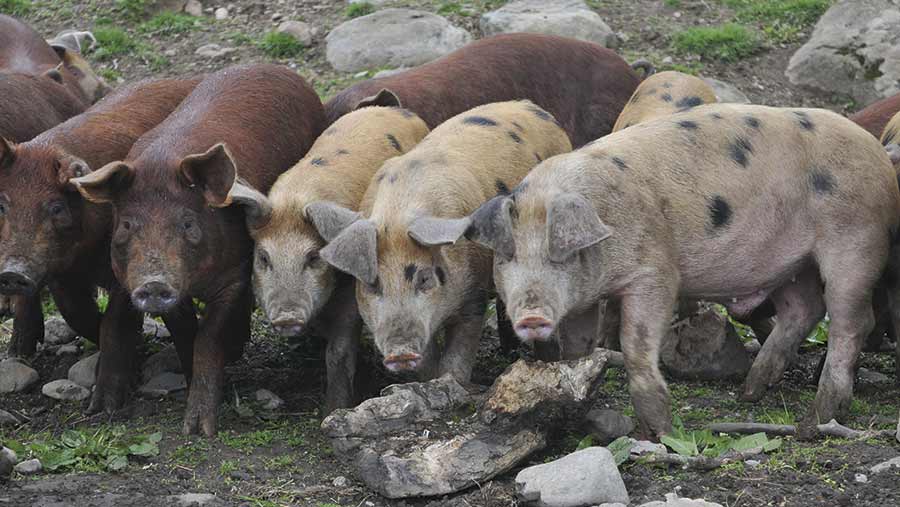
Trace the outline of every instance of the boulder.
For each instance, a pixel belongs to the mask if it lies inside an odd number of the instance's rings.
[[[51,398],[63,401],[80,401],[90,397],[90,391],[87,389],[67,379],[60,379],[49,382],[42,387],[42,394]]]
[[[486,36],[503,33],[524,32],[562,36],[596,43],[605,47],[615,47],[617,40],[616,34],[583,0],[521,0],[508,3],[494,11],[483,14],[480,19],[480,27]]]
[[[603,447],[588,447],[551,462],[524,468],[515,478],[518,499],[540,507],[574,507],[589,506],[607,502],[616,502],[628,504],[629,498],[623,481],[611,452]]]
[[[429,62],[463,46],[472,40],[471,34],[462,29],[454,26],[443,17],[424,11],[390,8],[344,22],[332,30],[326,37],[326,58],[335,69],[344,72],[355,72],[381,67],[415,66]]]
[[[139,393],[145,396],[152,397],[163,397],[175,392],[187,389],[186,380],[184,375],[170,372],[163,372],[148,381],[138,389]]]
[[[71,343],[77,337],[77,333],[60,317],[54,317],[47,320],[44,324],[44,341],[45,345],[59,345]]]
[[[192,16],[199,17],[203,15],[203,7],[202,3],[198,0],[188,0],[184,6],[184,12]]]
[[[721,379],[744,379],[751,366],[751,357],[727,319],[712,308],[706,308],[696,314],[676,323],[664,339],[661,349],[660,358],[662,365],[673,377],[684,379],[716,380]]]
[[[88,389],[92,388],[96,380],[97,365],[100,357],[99,351],[91,355],[80,360],[69,368],[67,378],[73,382]]]
[[[826,92],[848,95],[858,103],[866,104],[897,93],[900,89],[900,7],[893,0],[841,0],[833,5],[819,20],[809,40],[791,57],[786,73],[791,83]]]
[[[276,32],[283,33],[290,35],[302,45],[306,47],[311,45],[316,32],[314,28],[310,24],[300,21],[295,21],[284,21],[277,27]]]
[[[260,389],[255,392],[256,401],[263,403],[263,407],[267,410],[276,410],[280,408],[284,405],[284,401],[274,393],[266,389]]]
[[[3,446],[0,450],[0,482],[7,480],[11,474],[17,462],[17,456],[14,451]]]
[[[145,383],[164,372],[179,373],[183,371],[174,345],[170,344],[158,352],[148,357],[142,368],[142,381]]]
[[[15,425],[19,424],[18,418],[9,412],[5,410],[0,409],[0,426],[11,425]]]
[[[39,459],[30,459],[29,460],[23,461],[19,463],[14,467],[14,471],[22,475],[33,475],[42,472],[42,465]]]
[[[21,392],[27,389],[37,382],[39,378],[37,371],[36,371],[17,358],[11,358],[0,361],[0,393],[8,393]]]
[[[749,98],[735,86],[729,83],[710,77],[701,77],[713,90],[719,103],[730,103],[749,104],[750,102]]]
[[[628,434],[634,430],[635,426],[631,418],[615,410],[607,409],[596,409],[588,412],[586,416],[592,434],[596,439],[598,444],[605,445],[620,437]]]
[[[709,502],[701,499],[680,498],[674,493],[669,493],[665,495],[666,501],[656,501],[643,504],[639,507],[722,507],[721,504]]]

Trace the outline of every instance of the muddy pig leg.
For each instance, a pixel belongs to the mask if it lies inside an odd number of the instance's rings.
[[[97,289],[94,285],[76,277],[68,277],[64,279],[54,279],[48,284],[50,292],[60,313],[68,325],[81,336],[99,345],[100,328],[102,316],[96,304],[96,297]]]
[[[328,341],[326,351],[326,392],[325,411],[326,415],[338,408],[349,408],[355,404],[354,381],[362,324],[357,308],[353,282],[339,286],[331,297],[318,320],[322,323],[322,330]]]
[[[511,321],[507,313],[505,304],[499,296],[496,299],[495,309],[497,320],[498,335],[500,343],[500,349],[503,354],[508,354],[518,349],[520,342],[514,331]]]
[[[173,311],[162,316],[164,322],[172,337],[187,384],[190,385],[192,377],[194,343],[198,330],[198,321],[193,301],[187,300],[178,305]]]
[[[896,280],[898,281],[887,288],[888,309],[890,316],[890,321],[888,327],[888,334],[894,337],[895,343],[895,382],[900,385],[900,280]],[[894,269],[892,265],[891,269]]]
[[[560,336],[559,341],[560,355],[563,360],[577,359],[591,354],[597,346],[599,315],[600,311],[599,304],[595,304],[583,312],[567,316],[560,324]]]
[[[873,291],[873,308],[875,320],[875,326],[866,339],[864,344],[863,351],[868,352],[880,352],[885,339],[885,335],[889,333],[891,317],[890,309],[888,299],[888,290],[880,286]]]
[[[32,294],[12,296],[14,310],[13,334],[8,349],[9,357],[31,357],[36,351],[37,342],[43,342],[44,332],[44,324],[40,290],[35,290]]]
[[[183,434],[201,433],[209,438],[216,434],[217,411],[222,398],[224,384],[227,342],[234,340],[247,341],[250,331],[250,319],[252,307],[252,297],[249,283],[240,283],[224,291],[218,300],[207,303],[207,313],[201,325],[194,343],[192,376],[183,427]]]
[[[658,285],[647,287],[632,287],[621,299],[621,334],[620,339],[628,378],[630,395],[639,421],[640,432],[645,436],[657,438],[672,431],[669,393],[659,368],[659,352],[662,341],[668,328],[676,298],[676,291]]]
[[[438,371],[439,377],[450,373],[459,383],[466,383],[470,381],[477,354],[485,320],[486,298],[482,297],[477,297],[465,304],[457,320],[447,325],[445,333],[445,344]]]
[[[741,399],[745,401],[758,401],[763,397],[767,389],[780,381],[787,367],[795,356],[804,339],[825,315],[825,306],[822,296],[822,284],[816,268],[806,268],[797,275],[795,280],[775,290],[770,296],[778,316],[774,330],[765,342],[755,360],[745,382]]]
[[[0,318],[6,318],[14,316],[14,312],[13,297],[0,295]]]
[[[87,413],[96,413],[103,411],[111,413],[124,405],[131,383],[134,370],[136,347],[141,335],[142,314],[134,309],[131,304],[130,296],[123,288],[117,287],[110,291],[107,309],[100,322],[99,345],[101,352],[96,383]]]

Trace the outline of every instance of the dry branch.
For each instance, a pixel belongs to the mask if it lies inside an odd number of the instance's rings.
[[[710,431],[719,433],[736,434],[752,434],[761,432],[769,435],[794,436],[798,433],[795,425],[779,425],[760,423],[717,423],[709,426]],[[863,439],[894,436],[894,430],[868,430],[862,431],[843,426],[833,419],[827,423],[815,426],[819,433],[823,435],[849,439]],[[900,441],[900,421],[898,421],[897,437]]]

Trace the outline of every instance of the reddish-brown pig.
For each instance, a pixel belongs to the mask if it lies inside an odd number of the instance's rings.
[[[0,137],[15,142],[24,142],[76,115],[82,113],[87,107],[87,103],[81,101],[60,83],[46,76],[37,76],[19,73],[0,73]]]
[[[252,243],[245,224],[253,208],[242,205],[268,190],[280,173],[288,169],[304,155],[325,126],[323,106],[312,88],[296,73],[284,67],[271,65],[249,65],[229,68],[209,75],[165,122],[141,139],[123,162],[114,162],[73,182],[89,201],[113,203],[115,221],[111,252],[112,268],[138,310],[163,316],[174,337],[179,357],[189,379],[190,388],[183,428],[186,433],[201,431],[210,437],[216,430],[216,411],[222,395],[225,360],[239,356],[250,332]],[[206,303],[205,318],[198,328],[191,299],[198,298]],[[107,368],[106,352],[101,356],[100,375]]]
[[[894,115],[900,111],[900,93],[873,103],[848,118],[862,127],[875,137],[881,139],[886,127]]]
[[[399,105],[418,114],[431,129],[458,114],[484,104],[513,100],[528,99],[552,114],[569,136],[573,146],[577,147],[610,133],[619,114],[640,82],[637,75],[628,64],[612,51],[595,44],[557,36],[519,33],[499,35],[479,40],[430,63],[387,77],[363,81],[341,92],[325,104],[329,123],[362,105]]]

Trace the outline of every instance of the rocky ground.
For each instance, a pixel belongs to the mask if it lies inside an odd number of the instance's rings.
[[[164,397],[137,396],[116,416],[84,416],[85,401],[58,401],[40,393],[42,384],[66,377],[74,362],[94,352],[89,344],[47,346],[31,363],[40,380],[24,392],[0,396],[0,406],[18,420],[16,424],[0,422],[0,441],[19,450],[20,460],[39,455],[59,468],[34,475],[16,474],[12,483],[0,486],[0,504],[53,506],[229,505],[267,506],[495,506],[516,505],[514,477],[521,467],[550,461],[596,441],[589,424],[573,418],[552,434],[548,446],[512,471],[455,496],[399,501],[385,499],[356,480],[352,468],[338,457],[319,430],[323,368],[321,338],[286,341],[274,336],[262,320],[255,321],[252,341],[241,361],[229,367],[226,402],[221,412],[219,436],[211,440],[179,434],[184,401],[183,390]],[[297,68],[325,99],[349,84],[396,64],[394,60],[378,63],[377,44],[369,42],[371,68],[336,71],[329,62],[326,35],[366,7],[349,7],[345,1],[203,1],[200,16],[154,16],[142,0],[35,0],[0,0],[0,11],[14,10],[48,36],[65,29],[91,29],[102,43],[87,56],[111,85],[119,85],[147,77],[193,75],[244,62],[275,61]],[[824,107],[847,114],[863,105],[851,95],[817,91],[791,85],[784,73],[790,58],[810,35],[812,21],[787,8],[796,5],[824,5],[830,2],[777,0],[756,3],[776,6],[775,15],[748,11],[744,0],[593,0],[586,3],[612,30],[585,32],[611,43],[630,61],[646,57],[660,69],[673,68],[727,81],[757,104]],[[804,443],[787,436],[780,448],[708,472],[630,462],[619,467],[633,505],[659,500],[671,493],[729,506],[900,505],[900,469],[873,473],[870,467],[900,455],[900,443],[888,437],[849,440],[833,438]],[[800,418],[815,394],[814,369],[825,348],[810,342],[786,377],[760,404],[738,403],[739,383],[670,381],[674,410],[688,430],[702,429],[714,422],[741,421],[792,423]],[[849,427],[888,429],[896,424],[900,403],[892,355],[865,353]],[[484,35],[479,16],[506,3],[498,0],[446,1],[413,0],[381,3],[416,8],[440,15],[449,22],[409,31],[423,40],[428,30],[466,29],[475,39]],[[713,27],[736,20],[758,39],[747,50],[741,35],[727,40],[724,53],[708,52],[709,34],[690,41],[679,35],[692,28]],[[608,369],[595,405],[633,416],[623,370]],[[500,354],[493,331],[486,329],[475,380],[487,385],[519,355]],[[386,377],[370,350],[358,384],[370,396],[397,379]],[[149,336],[141,354],[146,359],[166,346],[166,339]],[[287,27],[303,44],[269,34],[287,21],[303,22]],[[278,407],[256,399],[260,388],[273,392],[285,402]],[[458,34],[446,44],[458,43],[466,38]],[[11,320],[1,325],[8,338]]]

